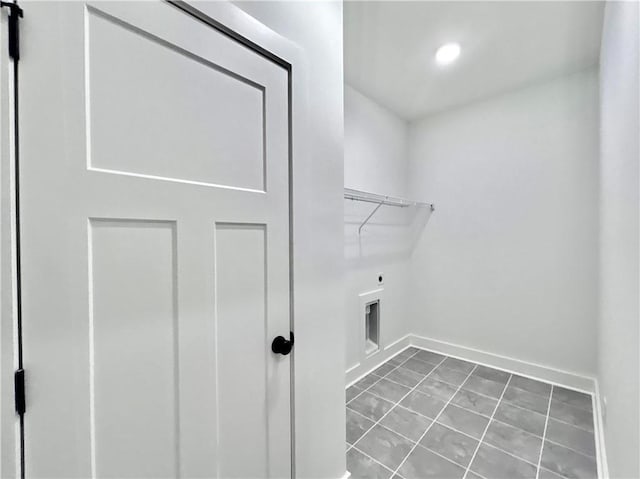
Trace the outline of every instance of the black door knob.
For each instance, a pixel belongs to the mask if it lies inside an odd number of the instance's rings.
[[[277,354],[288,355],[291,351],[293,347],[294,343],[294,336],[292,332],[290,332],[290,339],[288,340],[282,336],[278,336],[273,340],[271,348],[273,352]]]

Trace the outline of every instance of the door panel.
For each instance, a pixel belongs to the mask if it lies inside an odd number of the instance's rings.
[[[220,64],[199,56],[137,27],[106,15],[99,10],[90,7],[86,12],[88,53],[87,82],[88,127],[90,132],[90,167],[118,171],[123,173],[148,175],[259,190],[264,190],[264,121],[264,86],[223,68]],[[182,87],[188,87],[187,94],[175,94]],[[236,133],[242,129],[243,141],[237,141]],[[172,75],[167,78],[166,69],[171,69]],[[176,154],[180,156],[181,162],[175,162]],[[234,108],[220,108],[231,104]]]
[[[232,411],[231,414],[219,415],[220,447],[220,477],[264,477],[268,471],[262,469],[267,463],[268,438],[266,434],[260,435],[247,434],[255,423],[267,414],[267,367],[257,368],[261,358],[268,354],[270,345],[267,331],[266,288],[266,234],[265,225],[217,224],[216,229],[215,253],[217,309],[216,313],[217,339],[216,348],[217,352],[218,404],[220,411]],[[245,448],[256,461],[242,461]]]
[[[21,165],[24,345],[29,403],[25,424],[26,473],[30,477],[283,477],[290,476],[290,356],[275,356],[269,348],[272,337],[288,334],[290,320],[288,71],[169,4],[152,2],[44,2],[27,4],[29,23],[23,43],[31,46],[21,63]]]
[[[170,477],[176,473],[178,464],[177,398],[178,338],[176,285],[175,224],[171,222],[113,221],[97,220],[90,223],[89,331],[90,371],[92,409],[91,428],[98,477]]]

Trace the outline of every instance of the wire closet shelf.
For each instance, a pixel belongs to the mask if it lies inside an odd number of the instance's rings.
[[[350,188],[344,188],[344,198],[353,201],[358,201],[376,204],[377,205],[373,210],[360,225],[358,229],[358,234],[360,234],[363,228],[375,214],[381,206],[387,206],[404,208],[409,207],[428,207],[433,212],[435,208],[433,203],[429,203],[410,200],[405,198],[378,194]]]

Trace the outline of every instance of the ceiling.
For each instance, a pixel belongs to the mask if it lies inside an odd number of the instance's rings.
[[[440,1],[405,2],[351,1],[344,4],[345,77],[347,83],[407,120],[413,120],[429,114],[590,67],[598,64],[603,15],[603,1],[508,2],[474,1],[470,2]],[[452,41],[460,43],[462,50],[459,60],[444,67],[435,64],[434,53],[440,45]]]

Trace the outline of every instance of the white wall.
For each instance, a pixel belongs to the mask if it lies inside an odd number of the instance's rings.
[[[639,61],[640,21],[637,2],[606,2],[600,69],[601,145],[600,174],[601,221],[600,308],[598,361],[598,375],[601,397],[607,398],[607,415],[604,427],[610,476],[614,478],[640,478],[639,453],[640,402],[639,383],[639,271],[639,146],[640,122],[638,116],[639,100]]]
[[[297,44],[305,57],[308,82],[307,103],[308,117],[306,121],[309,157],[294,159],[294,227],[297,237],[294,245],[295,301],[303,306],[304,313],[295,318],[296,345],[294,353],[296,390],[295,409],[296,478],[341,478],[346,470],[344,447],[344,392],[345,370],[344,313],[342,212],[343,168],[343,129],[342,4],[337,2],[249,2],[239,1],[237,5],[279,34]]]
[[[407,195],[407,145],[408,123],[349,85],[345,85],[344,99],[345,133],[345,149],[344,180],[347,187],[398,196]]]
[[[410,190],[412,195],[430,197],[437,207],[423,233],[411,263],[411,310],[416,334],[577,373],[595,374],[597,290],[598,178],[598,151],[597,72],[591,70],[432,116],[410,127]]]
[[[382,360],[380,353],[373,354],[365,361],[363,311],[358,295],[383,287],[381,299],[381,351],[410,332],[410,323],[407,313],[408,262],[409,252],[406,242],[408,229],[407,222],[410,218],[406,211],[396,208],[382,207],[358,236],[357,227],[377,205],[345,200],[345,239],[346,279],[347,369],[358,368],[364,372]],[[406,196],[407,184],[407,123],[356,90],[345,84],[345,186],[386,195]],[[378,273],[383,273],[384,286],[377,286]]]

